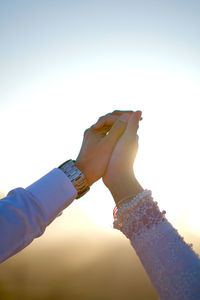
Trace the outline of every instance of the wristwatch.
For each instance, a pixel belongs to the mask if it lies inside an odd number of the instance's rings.
[[[90,188],[86,178],[82,172],[77,168],[74,161],[70,159],[71,160],[68,160],[59,166],[59,167],[68,177],[71,181],[73,185],[74,185],[76,189],[78,194],[76,198],[77,199],[81,197],[88,192]]]

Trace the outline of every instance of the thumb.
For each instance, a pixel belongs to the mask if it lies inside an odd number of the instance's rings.
[[[129,117],[129,114],[125,114],[119,118],[114,124],[107,135],[106,135],[104,139],[105,139],[106,143],[110,144],[109,145],[114,147],[117,142],[121,136],[124,132],[127,126],[127,122]]]
[[[135,139],[137,132],[137,131],[139,127],[139,121],[141,118],[142,112],[140,111],[135,111],[137,112],[133,112],[128,121],[127,129],[126,130],[125,134],[126,134],[131,138]]]

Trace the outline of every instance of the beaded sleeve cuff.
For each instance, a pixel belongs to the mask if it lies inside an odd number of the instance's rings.
[[[150,228],[155,224],[162,223],[165,219],[165,211],[161,212],[158,207],[157,202],[154,202],[151,195],[151,191],[145,190],[139,194],[130,201],[123,204],[118,208],[120,209],[114,208],[114,228],[121,230],[127,237],[127,238],[131,239],[133,235],[139,235],[143,232]],[[131,218],[131,223],[130,221]]]
[[[130,201],[121,205],[118,210],[114,208],[114,228],[120,229],[129,239],[144,267],[159,295],[161,300],[195,300],[200,299],[200,261],[198,257],[191,247],[192,245],[187,245],[182,238],[165,217],[165,211],[160,212],[157,203],[153,201],[150,191],[143,191]]]

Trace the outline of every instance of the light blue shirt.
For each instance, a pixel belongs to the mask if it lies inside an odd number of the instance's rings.
[[[76,198],[77,192],[74,186],[64,172],[59,169],[55,168],[45,176],[25,189],[19,188],[10,191],[6,197],[0,200],[0,262],[2,262],[11,256],[18,252],[31,243],[33,239],[40,236],[44,232],[46,227]]]

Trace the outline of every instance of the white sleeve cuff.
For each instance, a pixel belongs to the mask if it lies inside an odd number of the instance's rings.
[[[69,179],[61,169],[55,168],[50,172],[34,183],[25,189],[32,194],[35,200],[49,221],[49,223],[65,208],[76,198],[77,192],[74,186]]]

